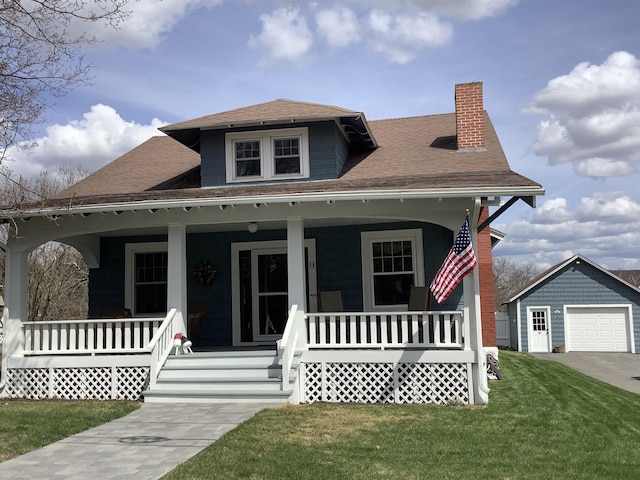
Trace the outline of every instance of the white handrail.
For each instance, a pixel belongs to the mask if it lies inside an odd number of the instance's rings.
[[[177,311],[174,307],[168,313],[158,330],[150,342],[147,350],[151,353],[149,387],[151,389],[155,387],[157,378],[169,355],[173,346],[173,337],[175,332],[173,330],[173,321]]]
[[[459,311],[404,311],[400,312],[342,312],[310,313],[306,314],[308,329],[308,348],[352,349],[357,348],[435,348],[462,349],[467,339],[463,338],[463,314]]]
[[[283,391],[289,389],[290,385],[290,377],[296,352],[300,346],[299,343],[303,340],[304,316],[303,312],[299,310],[297,305],[292,305],[282,337],[278,342],[278,353],[282,369],[282,387]]]

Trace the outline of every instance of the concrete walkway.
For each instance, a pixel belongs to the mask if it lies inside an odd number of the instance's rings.
[[[531,355],[541,359],[556,361],[587,375],[602,381],[640,395],[640,355],[629,353],[578,352],[570,352],[561,354],[547,353],[541,354],[535,353]]]
[[[171,404],[149,403],[127,416],[70,437],[0,464],[0,479],[56,479],[85,480],[95,478],[106,480],[134,479],[139,480],[156,480],[196,454],[218,439],[225,433],[251,417],[260,410],[274,406],[273,404]]]

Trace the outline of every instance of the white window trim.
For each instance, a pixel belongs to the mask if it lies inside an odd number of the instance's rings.
[[[229,183],[260,181],[286,179],[309,178],[309,151],[308,128],[304,127],[294,128],[277,129],[254,131],[225,133],[226,181]],[[300,173],[290,174],[275,174],[275,161],[273,151],[273,140],[278,139],[296,137],[300,139]],[[236,174],[234,141],[260,141],[261,175],[257,176],[247,176],[237,177]]]
[[[125,246],[125,298],[124,307],[129,308],[131,312],[135,312],[135,255],[138,253],[158,253],[163,252],[168,253],[168,242],[143,242],[139,243],[127,243]]]
[[[369,231],[361,233],[361,247],[362,269],[363,291],[363,304],[365,311],[403,310],[407,310],[407,305],[395,305],[374,306],[374,287],[372,267],[373,262],[372,255],[372,243],[380,241],[394,241],[411,240],[413,249],[413,265],[415,277],[415,286],[424,286],[424,259],[422,229],[407,229],[405,230]]]

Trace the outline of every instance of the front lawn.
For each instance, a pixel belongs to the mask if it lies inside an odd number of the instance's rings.
[[[138,402],[122,401],[88,401],[38,400],[37,401],[0,399],[0,461],[4,461],[72,435],[86,430],[123,416],[137,409],[142,404]]]
[[[501,364],[505,380],[491,382],[491,403],[484,407],[401,405],[341,405],[319,404],[281,407],[263,411],[166,476],[165,479],[253,479],[442,479],[636,479],[640,471],[640,397],[584,376],[556,362],[539,360],[524,354],[500,352]]]

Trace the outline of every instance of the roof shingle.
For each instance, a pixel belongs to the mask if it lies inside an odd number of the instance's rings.
[[[349,158],[339,178],[332,180],[287,182],[268,184],[247,184],[201,189],[199,183],[200,155],[170,137],[154,137],[58,195],[48,205],[85,205],[170,199],[183,199],[297,194],[361,191],[376,191],[384,189],[434,189],[476,188],[481,190],[491,188],[526,187],[541,188],[537,183],[511,171],[489,118],[485,113],[486,148],[475,151],[460,151],[450,148],[452,138],[455,145],[455,113],[383,120],[367,122],[378,143],[378,148]],[[200,118],[163,128],[185,128],[217,122],[271,114],[289,116],[295,114],[314,112],[319,115],[335,115],[354,112],[334,107],[281,100]]]

